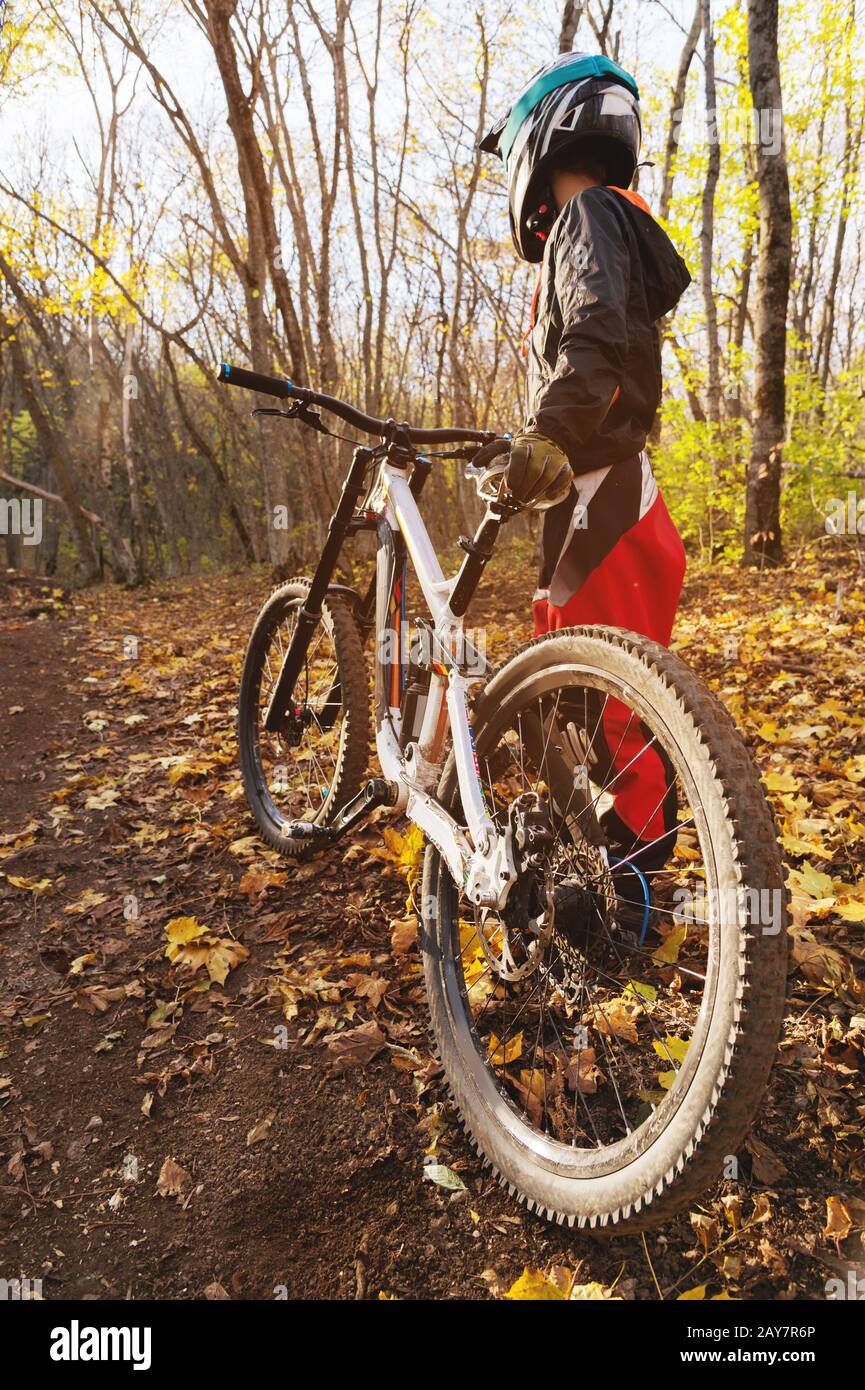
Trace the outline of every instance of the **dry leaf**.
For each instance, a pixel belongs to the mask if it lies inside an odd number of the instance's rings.
[[[162,1197],[174,1197],[181,1199],[192,1182],[191,1175],[171,1157],[167,1157],[164,1162],[160,1171],[157,1182],[157,1192]]]
[[[325,1036],[323,1041],[331,1055],[333,1064],[339,1071],[352,1066],[365,1065],[383,1049],[386,1043],[386,1037],[376,1022],[370,1021],[354,1028],[331,1033]]]
[[[248,1131],[246,1138],[246,1145],[250,1146],[267,1137],[272,1125],[276,1114],[276,1110],[271,1110],[266,1117],[257,1123],[253,1128]]]

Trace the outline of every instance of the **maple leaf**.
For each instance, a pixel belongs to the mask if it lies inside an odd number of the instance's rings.
[[[238,856],[248,856],[260,850],[260,841],[258,835],[248,835],[232,842],[229,846],[229,852]]]
[[[526,1267],[521,1275],[504,1295],[506,1299],[514,1301],[566,1301],[567,1295],[552,1281],[539,1271]]]
[[[790,870],[789,877],[791,888],[814,900],[826,900],[834,897],[832,880],[830,876],[815,869],[807,860],[800,868]]]
[[[503,1296],[507,1299],[517,1301],[621,1301],[610,1288],[597,1281],[582,1284],[576,1283],[576,1273],[562,1266],[555,1266],[547,1273],[526,1267],[520,1277]]]
[[[373,1010],[377,1009],[390,986],[390,982],[384,978],[361,973],[355,973],[347,977],[348,983],[357,997],[369,1000],[370,1005]]]
[[[243,875],[238,885],[238,891],[251,897],[261,896],[265,894],[268,888],[285,886],[287,880],[285,874],[274,870],[249,868]]]
[[[224,984],[230,971],[249,957],[249,951],[245,946],[229,938],[216,940],[208,952],[206,966],[210,979],[219,985]]]
[[[798,781],[788,769],[783,772],[771,771],[766,774],[764,780],[766,786],[769,791],[780,792],[795,792],[798,787]]]
[[[185,969],[192,975],[205,966],[211,981],[223,985],[231,970],[248,958],[249,953],[246,947],[230,938],[221,938],[210,932],[193,917],[176,917],[167,924],[166,935],[168,942],[164,953],[173,964]]]
[[[116,788],[106,787],[100,791],[89,796],[85,801],[85,809],[105,810],[115,805],[119,796],[119,792]]]
[[[386,848],[374,848],[369,851],[373,856],[385,862],[394,864],[410,883],[416,879],[424,846],[424,834],[417,826],[411,825],[403,835],[392,827],[383,827],[382,836]]]
[[[166,925],[166,935],[168,942],[165,953],[170,959],[174,959],[183,945],[207,933],[208,929],[198,923],[197,918],[193,916],[172,918]]]
[[[585,1047],[576,1053],[565,1070],[565,1078],[569,1089],[584,1095],[594,1094],[597,1090],[598,1080],[603,1078],[603,1074],[597,1065],[595,1048]]]
[[[667,931],[662,942],[654,951],[652,957],[653,962],[657,964],[676,964],[681,948],[687,936],[687,925],[682,923],[672,925],[669,931]]]
[[[653,1049],[662,1060],[671,1061],[680,1063],[684,1061],[689,1047],[689,1040],[683,1040],[675,1036],[668,1034],[663,1041],[657,1040],[652,1043]],[[672,1087],[678,1074],[678,1070],[674,1067],[658,1075],[658,1080],[663,1089],[668,1090]]]
[[[339,1070],[358,1065],[365,1065],[385,1047],[386,1037],[378,1025],[373,1020],[351,1029],[333,1032],[325,1036],[323,1041],[331,1056],[334,1066]]]

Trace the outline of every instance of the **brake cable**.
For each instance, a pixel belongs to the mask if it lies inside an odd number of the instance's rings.
[[[296,419],[326,436],[361,447],[364,442],[334,432],[325,425],[319,413],[313,409],[305,401],[297,400],[287,409],[260,407],[254,408],[251,412],[252,417],[263,416],[276,416],[289,419]]]
[[[363,448],[363,441],[339,434],[327,427],[322,420],[320,413],[301,400],[294,400],[288,409],[265,407],[256,407],[251,412],[251,416],[275,416],[288,419],[297,419],[302,423],[329,437],[358,446]],[[418,461],[432,461],[433,459],[470,461],[479,450],[487,445],[480,445],[472,451],[464,448],[442,451],[418,453],[416,457]]]

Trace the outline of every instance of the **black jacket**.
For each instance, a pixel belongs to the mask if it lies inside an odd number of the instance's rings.
[[[611,188],[598,185],[570,198],[554,223],[546,245],[528,355],[527,428],[549,437],[565,451],[577,474],[635,457],[644,446],[661,398],[661,357],[656,320],[672,309],[691,280],[684,262],[651,215]]]

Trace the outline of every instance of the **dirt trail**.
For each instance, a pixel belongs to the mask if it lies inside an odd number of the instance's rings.
[[[626,1297],[656,1298],[655,1277],[668,1297],[703,1281],[741,1297],[819,1297],[834,1260],[855,1258],[856,1229],[843,1249],[820,1235],[829,1195],[853,1196],[862,1173],[862,1138],[832,1147],[825,1128],[853,1124],[856,1106],[848,1084],[863,1062],[849,1027],[856,1010],[846,993],[793,1000],[788,1041],[741,1181],[710,1193],[695,1226],[686,1216],[647,1238],[607,1240],[548,1226],[519,1207],[489,1178],[463,1138],[430,1060],[416,949],[395,948],[394,922],[406,921],[406,885],[396,865],[369,854],[383,846],[379,824],[329,858],[301,867],[280,864],[253,835],[238,788],[232,723],[238,668],[246,633],[266,587],[260,575],[201,580],[131,595],[103,588],[74,598],[7,584],[0,630],[0,703],[4,752],[0,793],[0,1077],[0,1277],[42,1278],[45,1297],[200,1297],[217,1283],[230,1297],[482,1297],[531,1268],[562,1264]],[[243,946],[223,983],[206,976],[193,991],[165,958],[166,924],[192,916],[221,942]],[[520,594],[501,572],[478,605],[494,660],[519,641]],[[374,1018],[385,1042],[370,1062],[338,1071],[323,1039],[340,1026]],[[739,1195],[743,1219],[769,1212],[728,1249],[702,1264],[704,1224],[711,1246],[733,1233],[720,1199]],[[682,629],[712,673],[712,617],[692,604]],[[453,1195],[422,1178],[425,1152],[458,1171],[467,1190]],[[772,603],[814,606],[813,592],[790,598],[797,580],[789,571],[773,580]],[[178,1164],[177,1195],[160,1195],[156,1184],[168,1158]],[[749,581],[729,578],[727,596],[747,610]],[[378,1006],[355,978],[380,983]],[[811,702],[825,697],[816,665]]]

